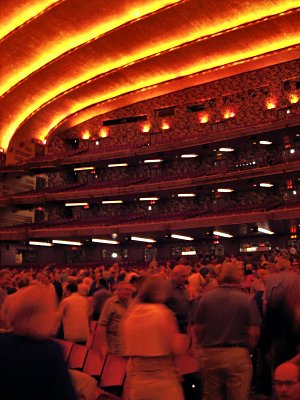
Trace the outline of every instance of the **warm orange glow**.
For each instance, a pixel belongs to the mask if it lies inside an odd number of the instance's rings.
[[[208,114],[203,114],[199,116],[199,122],[205,124],[203,123],[207,123],[209,119],[209,118]]]
[[[56,96],[85,80],[91,79],[96,75],[133,63],[137,60],[197,38],[201,38],[205,35],[218,35],[222,29],[232,29],[238,25],[284,11],[294,6],[294,1],[279,1],[275,4],[270,1],[264,1],[261,8],[245,7],[245,10],[237,15],[233,13],[231,18],[225,19],[216,18],[215,23],[210,26],[206,24],[195,24],[195,31],[172,33],[159,43],[155,41],[137,47],[126,55],[122,54],[120,58],[116,57],[107,58],[103,64],[92,65],[78,75],[74,74],[64,78],[64,82],[38,92],[30,102],[26,103],[8,118],[7,122],[2,124],[0,131],[0,145],[6,148],[15,132],[25,119]],[[143,73],[117,87],[112,85],[104,87],[103,92],[93,93],[89,96],[83,96],[69,106],[66,103],[64,108],[57,108],[57,114],[43,120],[34,135],[42,140],[48,135],[49,131],[60,123],[66,116],[77,112],[94,104],[120,96],[131,91],[140,90],[148,86],[154,86],[168,80],[181,77],[233,63],[241,63],[246,59],[253,57],[258,57],[262,54],[295,45],[300,43],[300,35],[297,31],[294,36],[284,35],[275,37],[271,40],[252,41],[246,48],[227,49],[212,56],[208,54],[194,60],[188,64],[170,66],[152,74]],[[26,59],[26,69],[29,63],[29,70],[21,73],[22,66],[15,70],[11,70],[9,74],[1,76],[5,85],[14,73],[13,79],[16,83],[21,79],[37,69],[42,65],[67,50],[67,46],[59,49],[50,48],[45,45],[43,51],[37,54],[39,64],[35,58],[30,64]],[[87,40],[85,32],[78,32],[74,43],[74,36],[66,38],[69,47],[77,46],[80,41]],[[145,11],[142,7],[137,9],[136,3],[131,9],[130,18],[135,18],[138,14],[142,16]],[[149,1],[148,11],[153,4],[157,7],[162,7],[167,4],[176,3],[172,1]],[[118,25],[125,22],[124,15],[117,15],[114,21]],[[105,25],[106,21],[101,24],[100,34],[104,29],[113,29],[111,25]],[[97,35],[99,35],[99,26],[97,26]],[[11,87],[12,82],[7,86]]]
[[[90,137],[91,136],[89,131],[87,129],[84,133],[83,131],[82,138],[84,140],[88,140]]]
[[[166,130],[170,129],[170,124],[169,123],[164,121],[162,124],[161,128],[162,130]]]
[[[223,119],[227,119],[235,117],[235,113],[234,112],[230,110],[226,110],[224,113],[223,117],[225,118]]]
[[[147,133],[150,131],[150,124],[145,124],[144,126],[143,124],[142,131],[142,132]]]
[[[48,7],[60,1],[61,0],[38,0],[40,1],[32,0],[27,0],[22,3],[16,4],[16,6],[10,13],[2,14],[1,18],[0,33],[0,39],[2,38],[15,29],[23,24],[27,21],[33,18],[43,11]]]
[[[291,104],[295,104],[299,102],[299,98],[297,94],[290,94],[289,99]]]
[[[18,69],[6,69],[6,73],[2,78],[2,82],[0,90],[0,97],[19,82],[38,70],[44,65],[54,60],[63,54],[112,30],[137,18],[138,11],[138,18],[158,10],[169,5],[177,3],[182,0],[161,0],[141,1],[135,0],[132,5],[123,7],[116,11],[114,17],[109,13],[106,15],[102,13],[97,23],[90,24],[88,30],[64,30],[61,25],[60,29],[64,31],[64,35],[58,34],[57,39],[49,37],[49,43],[39,44],[39,51],[37,51],[38,45],[34,49],[28,60],[23,60],[19,57],[19,62]],[[77,84],[83,80],[88,80],[100,73],[94,70],[86,71],[86,77],[78,77]],[[111,67],[105,66],[106,71],[115,68],[114,64],[123,65],[122,59],[116,59],[111,62]],[[148,50],[148,55],[152,54],[158,50]],[[161,44],[160,47],[169,48],[168,44]],[[66,90],[74,85],[75,84],[67,85]],[[133,62],[136,58],[131,57],[131,61],[125,63]],[[59,26],[56,30],[59,34]],[[49,0],[50,4],[54,1]],[[139,8],[137,11],[137,5]]]
[[[102,128],[101,129],[99,134],[101,138],[106,138],[108,135],[108,129],[104,127]]]
[[[266,108],[268,109],[272,109],[276,108],[276,103],[274,99],[268,99],[266,102]]]

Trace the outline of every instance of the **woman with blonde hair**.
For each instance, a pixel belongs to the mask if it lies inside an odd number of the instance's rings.
[[[0,391],[2,399],[17,400],[25,399],[36,400],[73,400],[77,399],[60,346],[55,342],[49,339],[56,330],[58,325],[57,302],[54,291],[43,285],[38,283],[31,286],[23,288],[14,294],[9,296],[6,311],[6,321],[9,331],[0,335],[0,352],[1,356],[0,371]]]
[[[160,277],[152,277],[147,279],[141,289],[136,303],[130,307],[128,313],[123,322],[124,354],[129,357],[127,372],[126,393],[127,398],[131,400],[183,400],[183,393],[181,385],[173,363],[173,358],[174,354],[184,353],[185,349],[184,335],[180,335],[178,329],[175,316],[163,303],[167,297],[168,282]]]

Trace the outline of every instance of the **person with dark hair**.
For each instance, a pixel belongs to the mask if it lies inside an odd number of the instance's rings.
[[[108,290],[108,286],[106,281],[104,278],[100,278],[98,282],[98,288],[94,293],[92,299],[92,306],[93,308],[92,319],[98,321],[100,315],[105,302],[112,295],[110,291]]]
[[[78,287],[76,283],[73,282],[68,284],[66,288],[67,296],[66,298],[62,300],[60,307],[60,312],[64,335],[64,339],[70,341],[81,344],[85,344],[89,334],[89,306],[88,299],[78,293]]]
[[[171,311],[163,304],[166,298],[168,289],[168,285],[166,281],[160,277],[153,277],[146,280],[142,286],[136,302],[129,310],[122,324],[122,333],[124,345],[124,354],[129,357],[127,372],[126,388],[125,393],[128,399],[133,400],[145,399],[146,400],[183,400],[183,391],[173,363],[173,356],[177,353],[182,353],[186,350],[185,346],[184,335],[180,335],[175,317]]]

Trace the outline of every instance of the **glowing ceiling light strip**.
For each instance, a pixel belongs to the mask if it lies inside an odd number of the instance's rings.
[[[162,159],[148,159],[144,160],[144,163],[159,163],[163,161]]]
[[[182,251],[181,255],[196,255],[196,251],[195,250],[192,250],[188,251]]]
[[[265,182],[258,184],[262,187],[271,188],[269,187],[275,186],[271,183],[266,183],[268,182],[264,183]]]
[[[159,199],[159,197],[141,197],[140,196],[139,201],[158,201]]]
[[[268,234],[269,235],[273,235],[274,233],[274,232],[267,229],[266,229],[259,227],[258,226],[258,231],[262,233]]]
[[[24,61],[24,66],[19,67],[19,70],[14,70],[14,74],[7,76],[0,89],[0,97],[18,83],[40,69],[45,65],[60,57],[62,55],[78,47],[104,35],[113,30],[120,27],[125,24],[132,22],[145,16],[182,1],[183,0],[154,0],[150,1],[144,1],[139,7],[139,17],[136,16],[137,4],[129,7],[123,11],[122,9],[115,13],[115,19],[110,15],[109,19],[103,15],[103,21],[88,25],[88,30],[82,32],[79,28],[76,32],[70,29],[71,36],[67,36],[68,30],[65,31],[65,35],[56,40],[50,40],[50,47],[44,46],[43,51],[34,53],[30,63]],[[91,79],[92,76],[97,76],[89,73],[87,79]],[[134,62],[134,58],[129,62]]]
[[[102,201],[102,204],[122,204],[123,202],[123,200],[107,200],[105,201],[106,200]]]
[[[183,198],[188,197],[186,198],[190,197],[194,197],[197,195],[194,193],[179,193],[181,194],[177,194],[177,196]]]
[[[82,244],[81,242],[73,241],[57,240],[52,240],[52,243],[57,244],[72,245],[77,246],[81,246]]]
[[[119,244],[119,242],[118,241],[105,239],[92,238],[92,242],[98,243],[109,244]]]
[[[218,151],[223,152],[232,152],[236,150],[234,148],[230,148],[222,147],[218,149],[220,150]]]
[[[171,237],[175,239],[183,240],[192,241],[194,240],[194,238],[187,236],[179,235],[175,234],[171,234]]]
[[[0,40],[14,30],[32,19],[36,17],[43,12],[48,8],[53,5],[60,2],[62,0],[43,0],[41,1],[33,1],[22,4],[19,3],[12,14],[3,15],[1,19],[0,32]]]
[[[128,163],[118,163],[114,164],[108,164],[109,169],[110,168],[119,167],[124,167],[128,166]]]
[[[272,141],[264,140],[260,140],[259,143],[263,145],[271,145],[272,143]]]
[[[69,207],[78,206],[86,206],[89,204],[86,202],[76,202],[72,203],[65,203],[65,206]]]
[[[131,239],[131,240],[140,242],[151,243],[155,243],[156,241],[157,240],[147,238],[139,237],[132,236]]]
[[[181,158],[194,158],[198,157],[198,154],[192,153],[194,154],[183,154],[182,153]]]
[[[232,238],[233,236],[233,235],[219,231],[213,231],[213,233],[214,235],[226,238]]]
[[[93,170],[96,168],[94,167],[79,167],[72,169],[75,171],[80,171]]]
[[[46,242],[34,241],[29,241],[29,245],[41,246],[46,247],[51,247],[54,245],[51,243]]]
[[[217,189],[217,192],[222,193],[229,193],[234,191],[233,189],[229,188],[221,188]]]

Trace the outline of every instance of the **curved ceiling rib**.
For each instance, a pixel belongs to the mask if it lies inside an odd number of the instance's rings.
[[[6,149],[14,134],[14,141],[32,137],[43,139],[52,130],[75,113],[81,114],[80,120],[84,120],[86,113],[81,111],[95,104],[109,101],[154,85],[160,86],[175,79],[276,51],[281,51],[299,44],[300,35],[299,10],[295,8],[295,0],[255,0],[251,2],[241,2],[237,0],[214,0],[209,2],[202,0],[109,0],[65,0],[51,6],[52,2],[44,0],[42,4],[48,3],[48,8],[0,41],[0,72],[1,80],[0,95],[0,147]],[[10,15],[14,15],[15,8],[10,4]],[[149,90],[144,90],[144,99],[149,95]],[[79,118],[70,118],[71,123]],[[181,87],[188,86],[187,80]],[[27,6],[32,2],[24,0]],[[172,88],[178,88],[178,81]]]
[[[0,41],[5,37],[31,20],[39,16],[48,9],[65,0],[39,0],[38,2],[35,0],[7,0],[2,2],[0,10],[0,18],[1,22],[0,29]]]
[[[157,85],[170,80],[243,60],[288,47],[296,45],[300,42],[300,26],[297,31],[294,27],[299,19],[300,11],[292,17],[288,15],[282,15],[264,22],[245,26],[212,37],[208,40],[196,41],[188,45],[179,47],[172,51],[168,51],[115,70],[81,86],[52,101],[29,119],[21,126],[17,135],[23,134],[27,131],[35,132],[37,138],[44,139],[48,132],[63,120],[65,116],[73,114],[91,105],[111,99],[153,85]]]

